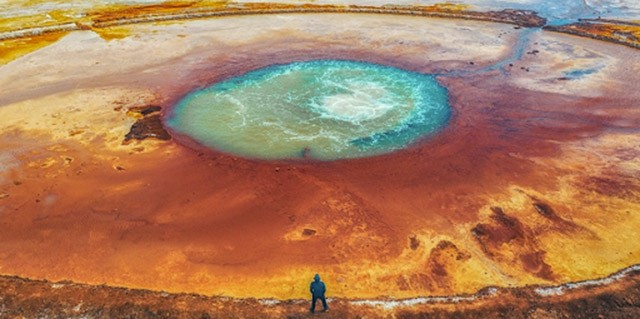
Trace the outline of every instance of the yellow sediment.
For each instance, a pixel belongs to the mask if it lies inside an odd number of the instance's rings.
[[[132,34],[131,28],[124,26],[112,26],[114,27],[98,28],[92,28],[92,30],[105,40],[124,39]]]
[[[69,32],[53,32],[40,35],[14,39],[0,40],[0,65],[6,64],[17,58],[44,47],[57,41]]]
[[[640,160],[617,157],[621,151],[634,151],[640,141],[640,138],[619,134],[609,134],[588,142],[571,144],[564,146],[563,156],[556,158],[539,159],[541,163],[569,170],[573,172],[559,178],[557,189],[552,192],[540,193],[533,189],[515,185],[502,197],[490,203],[483,211],[489,211],[489,206],[497,206],[503,208],[506,213],[517,218],[536,235],[536,242],[540,251],[544,251],[544,260],[550,267],[556,277],[555,283],[570,282],[604,277],[630,265],[637,264],[640,259],[640,242],[635,240],[640,222],[640,204],[632,198],[640,198],[640,194],[636,191],[640,185],[638,181],[620,179],[608,186],[606,190],[599,189],[587,177],[606,180],[612,176],[636,176],[640,170]],[[535,210],[531,204],[538,200],[548,203],[554,203],[554,212],[561,218],[576,225],[574,228],[555,225]],[[505,262],[501,267],[507,274],[512,270]],[[540,280],[534,280],[531,284],[541,284]],[[585,172],[584,163],[591,163]]]
[[[114,5],[99,7],[86,13],[95,22],[114,20],[129,19],[147,15],[159,15],[184,12],[185,10],[197,8],[216,9],[220,9],[225,8],[229,1],[171,1],[154,4],[137,6],[125,5]]]
[[[425,6],[413,6],[412,8],[428,12],[458,12],[468,10],[472,7],[466,4],[444,3],[436,3],[436,4]]]
[[[628,24],[622,22],[618,23],[582,23],[565,26],[560,28],[560,30],[564,30],[575,33],[579,35],[583,35],[605,39],[620,43],[626,44],[635,47],[640,47],[640,25]]]
[[[8,17],[0,18],[0,32],[3,32],[28,28],[40,27],[63,24],[65,23],[74,22],[79,18],[75,16],[77,13],[70,10],[54,10],[46,12],[31,15],[12,17]]]

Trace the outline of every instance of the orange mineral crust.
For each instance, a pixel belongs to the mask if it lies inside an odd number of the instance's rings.
[[[636,48],[640,48],[640,23],[631,21],[627,21],[591,19],[587,19],[577,23],[561,26],[548,26],[544,28],[553,31],[560,32],[602,40],[625,45]]]
[[[222,18],[169,24],[143,24],[132,26],[130,36],[107,41],[92,31],[75,31],[53,44],[0,67],[0,203],[0,273],[31,278],[227,296],[288,299],[306,297],[309,278],[320,272],[333,296],[355,298],[387,296],[396,298],[473,293],[487,286],[551,285],[603,277],[640,262],[640,242],[636,241],[640,218],[640,128],[638,51],[611,44],[538,31],[526,41],[523,56],[493,70],[489,67],[512,56],[522,31],[508,25],[414,17],[359,15],[305,14]],[[157,119],[168,114],[179,99],[191,91],[262,66],[311,59],[348,59],[381,63],[420,72],[444,74],[436,78],[449,90],[453,116],[445,130],[404,150],[381,156],[330,162],[299,160],[270,162],[245,159],[207,149],[176,133],[165,137]]]

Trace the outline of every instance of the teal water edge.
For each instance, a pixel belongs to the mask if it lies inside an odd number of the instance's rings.
[[[178,102],[166,123],[172,130],[190,137],[204,146],[249,158],[273,160],[305,157],[324,161],[348,158],[365,157],[394,151],[403,148],[422,137],[435,133],[445,126],[451,114],[447,90],[438,83],[433,76],[408,71],[388,66],[362,62],[339,60],[316,60],[265,67],[212,85],[204,89],[190,93]]]

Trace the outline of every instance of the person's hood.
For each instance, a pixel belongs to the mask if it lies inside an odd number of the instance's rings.
[[[318,282],[319,280],[320,282],[320,277],[317,273],[314,277],[314,281]]]

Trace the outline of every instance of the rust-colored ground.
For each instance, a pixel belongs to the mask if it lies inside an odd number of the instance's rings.
[[[326,34],[307,36],[325,16],[309,15],[297,20],[294,16],[228,18],[223,26],[257,22],[265,28],[237,34],[231,39],[205,20],[184,26],[193,33],[166,25],[141,26],[124,39],[107,43],[85,31],[0,68],[0,79],[7,90],[0,94],[2,168],[0,182],[0,273],[54,281],[68,279],[85,283],[239,297],[301,298],[307,295],[308,281],[316,271],[324,276],[331,295],[348,298],[403,297],[473,293],[488,286],[523,286],[533,284],[555,284],[602,277],[640,262],[640,242],[636,241],[640,217],[640,125],[637,50],[547,33],[534,35],[524,58],[501,71],[473,73],[508,55],[517,35],[511,25],[484,26],[475,22],[369,16],[329,16]],[[437,77],[448,88],[454,114],[449,125],[439,134],[402,151],[370,158],[321,163],[299,160],[274,162],[252,161],[198,147],[184,137],[123,143],[134,122],[141,117],[134,109],[160,105],[165,116],[179,98],[194,89],[269,64],[321,58],[342,58],[382,63],[427,73],[469,72]],[[593,64],[605,66],[584,78],[564,78],[561,71]],[[156,36],[175,45],[176,56],[167,56]],[[444,29],[465,37],[455,41],[441,37]],[[48,62],[72,56],[63,69]],[[292,26],[274,30],[274,22]],[[147,34],[149,28],[158,28],[160,35]],[[365,31],[352,33],[346,23]],[[420,31],[420,36],[405,36]]]
[[[161,292],[76,284],[69,282],[32,281],[14,277],[0,277],[0,315],[4,318],[45,317],[86,318],[283,318],[479,318],[545,319],[566,318],[634,318],[640,315],[640,275],[636,271],[621,280],[602,287],[592,286],[570,290],[560,297],[555,295],[543,297],[537,294],[534,288],[519,288],[486,290],[480,298],[472,302],[452,300],[413,304],[408,299],[406,305],[382,300],[377,304],[338,298],[329,299],[330,309],[328,313],[308,314],[309,301],[300,299],[283,301],[256,299],[235,299],[220,297],[211,297],[193,294],[169,294]]]

